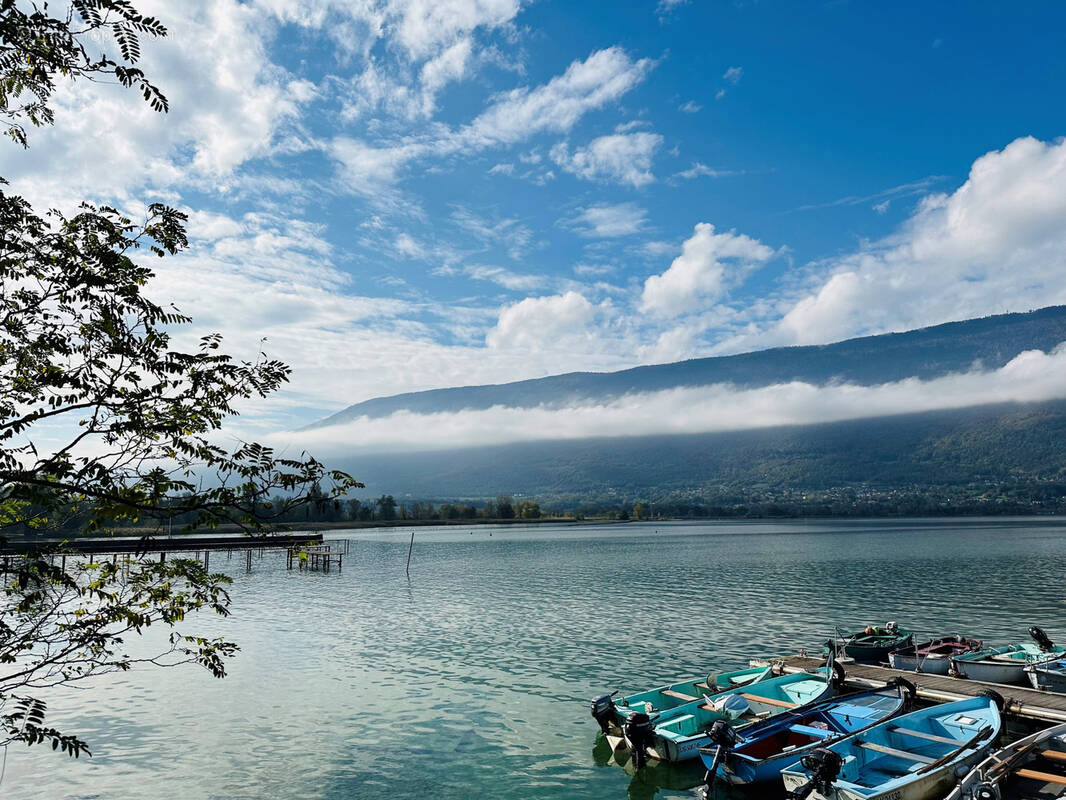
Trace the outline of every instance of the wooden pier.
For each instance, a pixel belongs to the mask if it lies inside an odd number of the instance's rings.
[[[117,563],[119,558],[145,559],[150,555],[162,562],[169,558],[183,554],[203,563],[205,569],[209,569],[211,553],[223,553],[229,561],[235,552],[243,553],[246,573],[252,571],[253,557],[261,559],[267,551],[285,549],[286,565],[290,570],[296,562],[300,569],[310,569],[328,572],[334,567],[341,569],[344,554],[349,552],[350,540],[331,540],[328,545],[320,532],[270,535],[190,536],[137,538],[127,537],[115,538],[73,539],[62,542],[44,541],[14,543],[0,549],[0,574],[5,576],[17,569],[23,559],[39,557],[66,568],[67,559],[96,560],[103,558]]]
[[[842,660],[841,665],[846,670],[846,685],[857,689],[879,686],[896,677],[904,678],[916,686],[918,698],[931,702],[950,702],[976,696],[988,688],[997,692],[1006,700],[1004,713],[1018,718],[1047,723],[1066,723],[1066,694],[1040,691],[1025,686],[1000,684],[895,669],[887,667],[850,663]],[[791,656],[780,659],[752,659],[751,666],[767,666],[780,663],[782,671],[792,673],[816,669],[825,665],[825,659],[805,656]]]
[[[295,547],[288,548],[286,555],[286,563],[287,569],[292,569],[296,565],[299,569],[320,570],[324,572],[329,572],[334,564],[339,571],[343,563],[343,556],[347,549],[347,541],[344,550],[334,550],[331,545],[325,544]]]

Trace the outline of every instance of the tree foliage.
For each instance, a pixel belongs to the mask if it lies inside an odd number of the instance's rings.
[[[190,318],[151,299],[149,258],[173,256],[188,246],[185,213],[157,203],[136,214],[84,204],[74,214],[38,213],[0,178],[0,491],[0,545],[5,531],[35,529],[47,533],[74,519],[82,531],[105,531],[117,524],[182,516],[193,527],[232,521],[248,531],[288,516],[301,506],[329,504],[359,482],[308,457],[279,458],[267,447],[250,442],[228,449],[217,442],[222,424],[237,413],[239,402],[270,394],[289,379],[289,367],[260,353],[254,360],[236,360],[222,352],[220,336],[209,335],[187,350],[173,344]],[[138,558],[98,562],[34,554],[16,559],[0,590],[0,742],[46,743],[73,756],[89,752],[85,741],[47,725],[41,690],[145,663],[166,666],[195,661],[220,678],[236,644],[177,631],[188,615],[201,610],[228,615],[228,579],[191,560],[156,562]],[[128,0],[73,0],[65,17],[52,17],[47,5],[0,0],[0,123],[13,141],[27,147],[26,125],[41,126],[54,121],[49,103],[60,79],[113,80],[138,90],[155,111],[166,112],[167,100],[138,67],[140,36],[161,37],[168,32],[158,20],[140,14]],[[146,654],[128,641],[155,624],[171,628],[166,643]],[[92,49],[110,42],[118,53],[112,56]]]
[[[168,32],[158,19],[140,14],[128,0],[74,0],[63,17],[51,17],[47,4],[27,3],[16,0],[0,0],[0,120],[7,136],[24,147],[29,143],[24,122],[38,126],[53,123],[54,115],[48,104],[56,88],[56,78],[115,79],[124,86],[137,89],[154,110],[164,112],[169,109],[167,99],[135,64],[140,58],[140,35],[163,37]],[[119,56],[93,55],[90,47],[109,37],[118,48]]]

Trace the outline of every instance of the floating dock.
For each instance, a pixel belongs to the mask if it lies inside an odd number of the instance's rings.
[[[992,683],[841,661],[846,673],[846,685],[857,689],[879,686],[894,678],[904,678],[916,686],[918,698],[934,703],[955,701],[979,695],[984,690],[994,690],[1006,700],[1004,713],[1022,719],[1047,723],[1066,723],[1066,694],[1035,690],[1030,687]],[[751,666],[779,665],[783,671],[793,673],[813,670],[825,665],[825,659],[798,655],[777,659],[752,659]]]

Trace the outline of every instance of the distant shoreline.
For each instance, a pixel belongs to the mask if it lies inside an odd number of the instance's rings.
[[[317,533],[325,531],[433,527],[509,526],[556,524],[588,526],[610,524],[687,522],[735,522],[814,521],[939,519],[1018,519],[1027,518],[1060,519],[1066,516],[1053,512],[1030,511],[1025,513],[980,514],[966,513],[895,515],[793,515],[678,517],[658,517],[650,519],[614,519],[603,517],[550,516],[533,519],[487,519],[483,518],[438,520],[386,520],[319,522],[268,527],[261,534],[297,534],[303,532]],[[130,527],[115,530],[111,537],[97,535],[92,537],[8,537],[9,544],[31,541],[42,543],[60,542],[75,538],[124,538],[145,536],[162,537],[167,535],[156,528]],[[241,527],[234,525],[220,525],[215,528],[200,528],[193,531],[174,532],[171,538],[242,533]]]

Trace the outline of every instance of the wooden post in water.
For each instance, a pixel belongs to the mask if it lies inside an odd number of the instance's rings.
[[[204,554],[204,567],[205,571],[209,569],[209,559],[210,551],[205,549]]]
[[[406,573],[409,577],[409,570],[414,539],[415,534],[414,530],[412,530],[409,548],[409,550],[406,568]]]
[[[252,551],[249,547],[246,552],[246,569],[249,573],[252,568]]]

